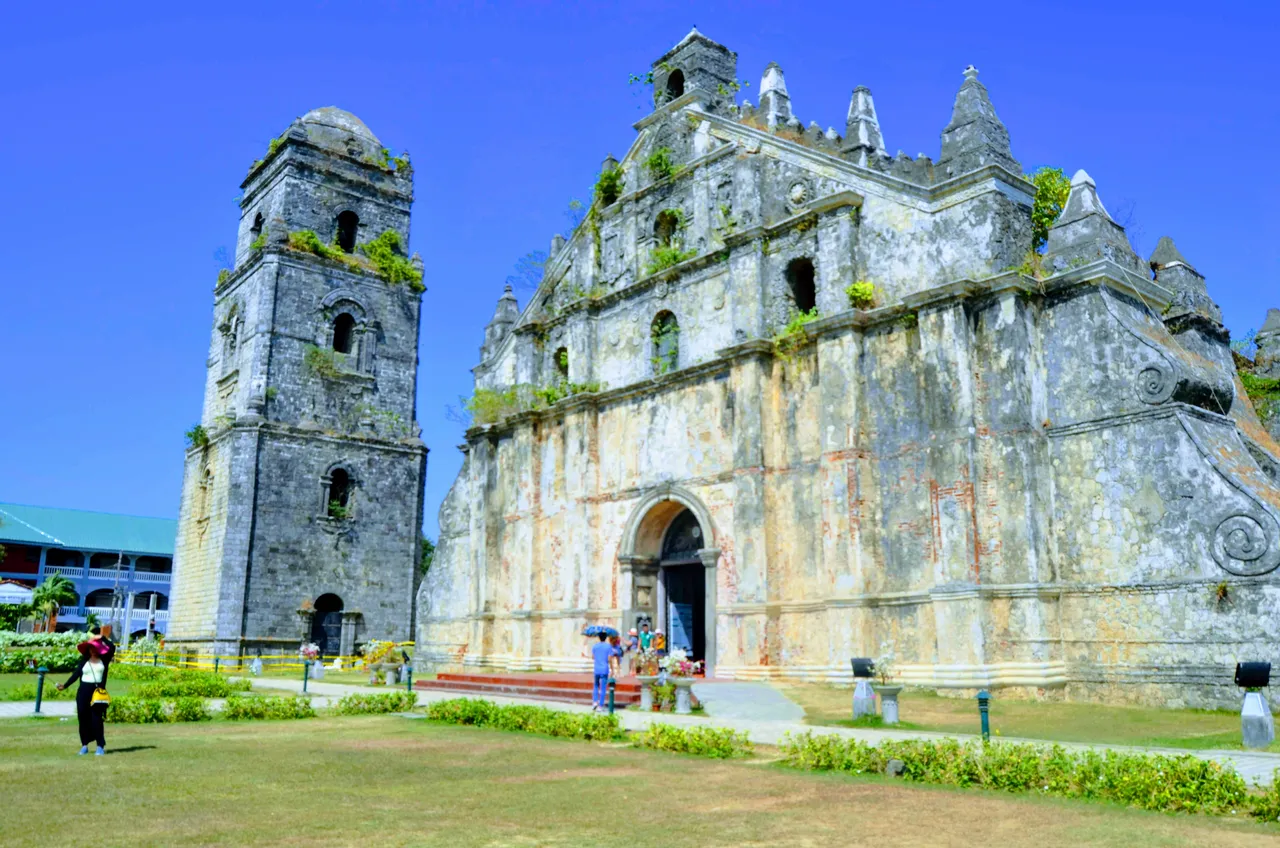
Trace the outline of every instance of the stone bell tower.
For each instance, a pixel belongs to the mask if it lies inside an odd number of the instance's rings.
[[[228,654],[293,652],[301,640],[316,641],[327,655],[349,654],[359,641],[410,639],[413,583],[418,554],[427,451],[414,418],[422,261],[406,258],[413,177],[406,158],[393,159],[372,132],[353,114],[327,106],[296,120],[253,167],[243,185],[235,270],[219,275],[201,424],[187,450],[177,544],[169,642],[185,650]]]

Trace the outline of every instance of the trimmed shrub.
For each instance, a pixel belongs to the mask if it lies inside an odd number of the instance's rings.
[[[1174,756],[1110,751],[1068,751],[1059,746],[1004,743],[985,744],[926,740],[887,741],[875,746],[833,735],[815,736],[809,733],[787,737],[783,743],[784,762],[795,768],[881,774],[890,758],[904,763],[904,780],[959,786],[972,786],[1014,792],[1029,792],[1073,798],[1111,801],[1145,809],[1172,812],[1229,813],[1254,807],[1244,780],[1232,769],[1187,755]],[[1273,802],[1280,816],[1280,796]]]
[[[616,716],[604,714],[576,713],[552,710],[548,708],[524,705],[503,706],[481,700],[460,698],[431,703],[427,707],[427,719],[448,723],[468,725],[513,731],[537,733],[555,737],[602,741],[620,738],[622,734]]]
[[[636,735],[632,743],[637,747],[715,758],[728,758],[751,755],[754,749],[746,733],[725,728],[705,727],[692,727],[684,728],[655,722],[645,731]]]
[[[181,697],[225,698],[235,692],[243,692],[251,690],[251,683],[247,680],[232,681],[220,675],[197,672],[187,672],[176,678],[158,680],[133,687],[131,694],[141,697],[166,698]]]
[[[0,693],[0,700],[11,701],[34,701],[36,697],[37,684],[33,682],[20,684],[4,693]],[[56,683],[61,681],[51,680],[47,675],[42,697],[44,701],[57,700],[73,700],[76,695],[76,687],[70,687],[62,691],[56,690]]]
[[[222,712],[223,717],[230,720],[281,719],[298,719],[315,717],[316,713],[309,699],[297,696],[267,697],[258,697],[246,698],[233,695],[226,699]]]
[[[172,701],[171,714],[171,720],[175,722],[194,722],[211,720],[213,716],[208,708],[207,702],[204,698],[188,696],[189,697],[179,697]]]
[[[409,711],[416,706],[416,694],[408,692],[388,692],[373,694],[354,694],[342,697],[333,708],[334,713],[340,715],[381,714]]]
[[[105,721],[109,723],[130,723],[134,724],[163,723],[170,721],[170,717],[163,701],[151,698],[140,698],[129,696],[113,696],[105,716]]]

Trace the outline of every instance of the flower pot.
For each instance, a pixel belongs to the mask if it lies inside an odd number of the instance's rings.
[[[691,688],[694,682],[693,678],[685,677],[673,677],[669,678],[676,688],[676,698],[675,713],[688,715],[692,712],[691,705]]]
[[[653,708],[653,695],[652,684],[658,679],[656,675],[641,675],[636,677],[641,687],[641,693],[640,710],[643,712],[651,712]]]
[[[897,685],[874,685],[874,689],[881,699],[881,711],[883,723],[887,725],[897,724],[899,720],[898,709],[898,696],[904,687]]]

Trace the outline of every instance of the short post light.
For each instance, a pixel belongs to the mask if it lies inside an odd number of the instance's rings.
[[[608,697],[608,712],[611,716],[615,711],[615,700],[616,680],[614,677],[610,676],[607,683]]]
[[[981,733],[984,744],[988,742],[990,738],[989,721],[989,710],[990,694],[986,689],[978,691],[977,698],[980,715],[981,727]]]
[[[304,655],[303,668],[304,672],[303,677],[303,684],[302,691],[304,694],[308,692],[308,687],[310,664]]]
[[[40,714],[41,710],[43,690],[47,668],[43,665],[38,668],[37,672],[38,676],[36,698],[34,712],[36,714]]]
[[[863,716],[876,716],[876,707],[875,694],[870,683],[875,671],[875,662],[869,658],[852,658],[851,662],[855,685],[853,696],[853,716],[855,720]]]
[[[413,689],[412,677],[413,673],[413,669],[409,655],[404,651],[402,651],[402,657],[405,663],[407,692],[412,693]]]
[[[1274,719],[1261,690],[1269,685],[1270,662],[1237,662],[1234,683],[1245,690],[1241,713],[1242,727],[1242,739],[1244,747],[1252,749],[1262,749],[1268,747],[1275,738]]]

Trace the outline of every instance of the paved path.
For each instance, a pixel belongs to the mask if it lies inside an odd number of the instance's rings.
[[[802,722],[805,710],[767,683],[739,682],[717,682],[713,684],[695,683],[692,688],[693,693],[703,705],[707,716],[732,720],[737,719],[771,721]]]
[[[753,743],[768,745],[778,745],[787,733],[833,734],[874,744],[887,740],[924,739],[976,741],[976,735],[804,725],[800,718],[786,719],[787,708],[757,688],[736,691],[729,687],[740,684],[718,683],[701,689],[724,690],[725,694],[709,692],[707,714],[700,716],[683,716],[667,713],[644,713],[625,709],[617,714],[622,728],[633,731],[644,730],[653,722],[684,726],[723,727],[747,733]],[[1274,770],[1280,767],[1280,754],[1223,750],[1193,750],[1112,745],[1094,745],[1001,737],[1002,742],[1027,742],[1035,744],[1058,744],[1069,750],[1093,749],[1167,754],[1173,756],[1185,754],[1231,766],[1248,781],[1266,785],[1271,784]],[[308,688],[315,706],[322,708],[338,697],[353,693],[394,691],[387,688],[310,681]],[[527,704],[574,712],[591,712],[591,705],[583,703],[560,703],[507,697],[493,696],[484,699],[503,704]],[[255,688],[301,692],[302,681],[273,678],[250,678]],[[0,718],[31,716],[35,702],[0,702]],[[73,701],[45,701],[41,711],[44,715],[63,717],[74,716],[75,706]],[[435,690],[416,690],[418,705],[458,697],[452,692]],[[766,706],[757,709],[743,706],[744,696],[761,697]],[[220,709],[222,700],[213,700],[210,709]],[[781,693],[769,687],[769,692],[784,698]],[[779,715],[771,717],[770,711],[775,709]],[[758,713],[749,718],[743,713]]]

